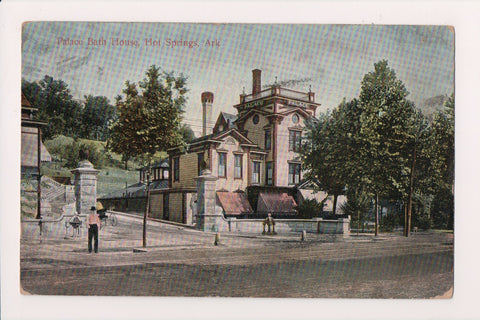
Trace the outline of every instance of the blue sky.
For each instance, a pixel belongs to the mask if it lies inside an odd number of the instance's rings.
[[[359,94],[360,83],[364,75],[373,69],[373,64],[382,59],[386,59],[410,92],[409,99],[421,106],[424,100],[434,96],[452,93],[454,88],[454,31],[446,26],[415,26],[264,24],[101,23],[93,22],[33,22],[24,24],[22,34],[22,78],[31,81],[39,80],[46,74],[67,82],[75,98],[81,98],[87,94],[107,96],[111,100],[122,91],[126,80],[137,82],[143,79],[147,68],[153,63],[166,71],[173,71],[187,75],[189,89],[185,120],[197,133],[201,130],[200,95],[203,91],[214,91],[214,115],[221,111],[234,113],[233,105],[237,104],[244,87],[248,94],[251,90],[251,70],[257,68],[262,70],[262,84],[267,85],[275,81],[288,83],[290,88],[307,92],[310,87],[316,94],[316,101],[322,104],[320,111],[338,106],[343,98],[351,99]],[[172,41],[196,41],[198,46],[190,48],[186,46],[168,47],[168,38]],[[139,41],[137,46],[125,46],[112,45],[112,39]],[[106,45],[88,46],[88,38],[106,40]],[[67,45],[63,40],[82,40],[82,44]],[[159,45],[145,45],[145,39],[157,40]],[[219,45],[207,46],[206,40],[216,40]]]

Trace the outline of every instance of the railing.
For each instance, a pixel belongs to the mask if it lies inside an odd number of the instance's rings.
[[[283,88],[279,88],[280,91],[279,94],[281,96],[290,98],[304,101],[309,102],[309,96],[308,92],[306,95],[304,92],[295,91],[290,89]]]
[[[272,95],[272,91],[269,87],[269,89],[261,91],[255,94],[251,94],[244,97],[244,102],[247,102],[263,98],[267,97]]]
[[[66,191],[66,186],[48,177],[43,176],[45,177],[42,177],[42,183],[49,185],[49,188],[45,190],[42,190],[42,194],[41,196],[42,200],[52,200],[57,198],[63,195],[65,195]]]
[[[264,98],[275,95],[307,102],[313,102],[310,97],[310,93],[301,92],[289,89],[278,87],[271,87],[271,88],[261,91],[257,93],[244,96],[244,102],[248,102],[259,99]]]

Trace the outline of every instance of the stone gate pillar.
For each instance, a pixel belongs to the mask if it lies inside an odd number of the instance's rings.
[[[74,183],[76,202],[76,212],[79,214],[88,214],[91,207],[96,205],[96,197],[97,177],[99,170],[94,169],[93,165],[87,160],[79,161],[79,167],[71,171],[75,176]]]
[[[202,171],[202,175],[196,178],[197,184],[197,211],[196,228],[203,231],[218,231],[218,227],[222,216],[216,213],[216,182],[218,178],[212,175],[210,170],[207,169]]]

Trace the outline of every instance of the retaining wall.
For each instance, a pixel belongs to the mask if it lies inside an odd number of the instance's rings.
[[[349,235],[350,219],[326,220],[319,218],[315,218],[313,219],[275,219],[275,232],[280,233],[300,232],[304,230],[309,233],[334,234]],[[217,224],[209,231],[251,233],[259,233],[263,231],[263,219],[247,219],[225,218],[217,214]]]

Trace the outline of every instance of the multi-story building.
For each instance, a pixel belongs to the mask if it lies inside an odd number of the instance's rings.
[[[244,192],[249,188],[258,186],[258,197],[253,201],[256,211],[273,211],[282,208],[287,212],[294,211],[295,201],[287,189],[292,189],[303,179],[299,152],[306,119],[314,117],[319,104],[315,102],[315,94],[311,92],[301,92],[288,89],[276,84],[262,91],[261,71],[257,69],[253,71],[253,82],[251,94],[240,94],[240,103],[233,107],[238,111],[236,116],[221,111],[212,129],[208,125],[213,122],[210,117],[214,96],[212,92],[203,92],[201,98],[203,109],[203,136],[192,141],[185,150],[179,147],[169,150],[170,173],[169,184],[171,190],[184,190],[196,187],[195,177],[201,174],[202,170],[208,168],[218,179],[216,183],[218,204],[226,214],[238,214],[251,213],[251,199],[249,205]],[[228,212],[239,206],[244,212]]]
[[[41,166],[42,162],[51,161],[51,156],[41,141],[41,129],[46,123],[33,119],[38,109],[38,107],[32,105],[22,91],[21,98],[21,172],[22,180],[27,181],[33,178],[37,181],[37,209],[36,218],[41,218]]]

